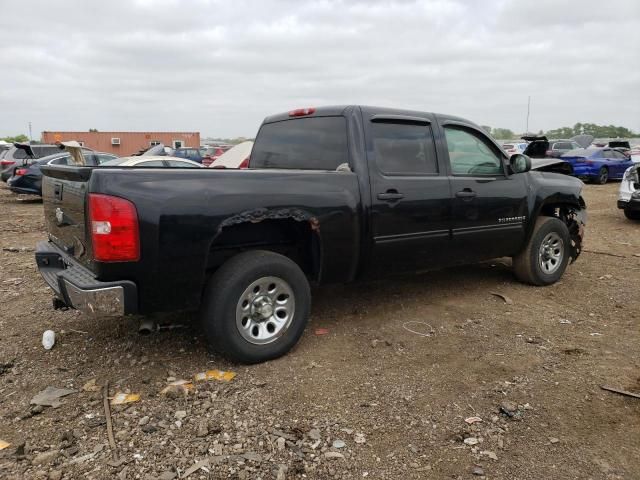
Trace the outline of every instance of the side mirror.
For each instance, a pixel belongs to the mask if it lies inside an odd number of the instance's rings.
[[[531,168],[531,159],[527,156],[523,154],[515,153],[510,158],[510,168],[512,173],[515,174],[528,172]]]

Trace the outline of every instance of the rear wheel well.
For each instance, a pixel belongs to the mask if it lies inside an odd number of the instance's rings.
[[[321,254],[319,234],[315,231],[313,221],[299,221],[292,219],[267,219],[257,223],[245,222],[224,227],[215,238],[210,247],[206,265],[207,275],[211,274],[230,258],[240,253],[252,250],[266,250],[276,252],[293,260],[302,270],[310,281],[318,280],[320,273],[320,258]]]

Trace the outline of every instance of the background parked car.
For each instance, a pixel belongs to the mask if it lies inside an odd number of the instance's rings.
[[[40,168],[44,165],[70,165],[70,153],[63,151],[58,151],[60,152],[43,158],[31,161],[28,165],[20,166],[14,166],[12,172],[12,176],[8,179],[7,183],[11,191],[15,193],[42,195],[42,174]],[[116,155],[100,152],[94,152],[88,149],[83,149],[82,151],[86,164],[92,166],[100,165],[110,160],[117,159]]]
[[[513,142],[509,143],[506,143],[502,145],[502,146],[506,153],[510,156],[517,153],[523,153],[525,150],[528,144],[526,143],[522,143]]]
[[[249,165],[249,161],[254,142],[250,141],[245,141],[233,147],[216,159],[210,166],[210,168],[222,168],[239,169],[248,168]]]
[[[560,158],[570,163],[573,169],[573,175],[584,180],[591,181],[602,185],[611,179],[622,179],[626,170],[634,163],[623,153],[611,148],[594,148],[584,149],[580,148],[566,153]]]
[[[203,156],[199,148],[181,147],[183,148],[178,148],[174,150],[172,156],[179,158],[187,159],[197,163],[202,164],[203,162]]]
[[[106,167],[145,167],[156,168],[161,167],[202,168],[201,164],[186,159],[163,156],[133,156],[131,157],[127,157],[117,158],[106,162],[100,165]]]
[[[640,220],[640,164],[636,164],[626,170],[620,186],[617,204],[618,208],[623,209],[626,217],[632,220]]]
[[[201,147],[200,151],[203,158],[202,164],[207,167],[216,160],[227,151],[232,148],[232,145],[217,145],[215,146],[211,146]]]
[[[56,145],[33,145],[22,143],[14,143],[13,147],[8,150],[4,157],[0,162],[0,168],[2,172],[0,176],[2,181],[6,182],[12,174],[13,167],[17,165],[26,165],[28,160],[36,159],[60,152],[60,147]]]

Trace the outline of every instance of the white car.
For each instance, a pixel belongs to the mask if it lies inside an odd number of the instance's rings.
[[[506,153],[510,156],[516,153],[523,153],[526,148],[528,144],[526,143],[506,143],[502,145],[502,146]]]
[[[202,168],[202,165],[196,162],[190,160],[167,156],[134,156],[119,158],[102,163],[100,167],[108,167],[112,166],[125,167],[161,167]]]
[[[619,209],[623,209],[626,217],[632,220],[640,220],[640,163],[626,169],[620,185],[619,194],[617,205]]]
[[[248,168],[249,160],[254,142],[250,141],[245,141],[233,147],[220,156],[210,164],[209,168],[222,168],[239,169]]]

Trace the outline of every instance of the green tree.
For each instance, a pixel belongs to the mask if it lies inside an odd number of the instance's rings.
[[[90,128],[89,131],[90,132],[98,132],[98,130],[94,128]]]
[[[29,139],[26,135],[22,134],[14,136],[8,136],[0,139],[5,141],[6,142],[10,143],[19,142],[25,142],[29,141]]]
[[[502,140],[508,140],[516,138],[516,136],[512,130],[505,128],[494,128],[491,132],[494,138]]]
[[[481,128],[487,132],[487,133],[492,134],[492,127],[484,125],[482,125]]]

